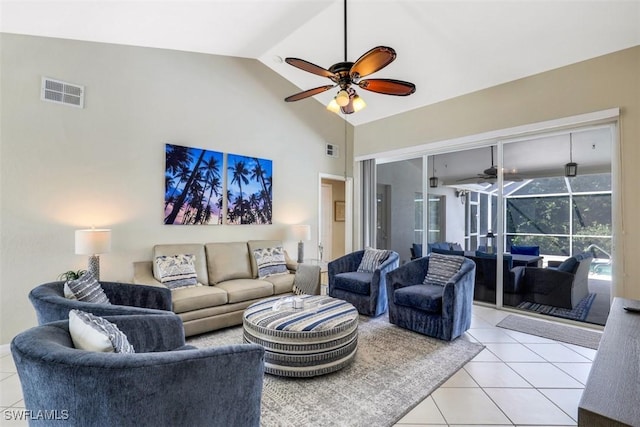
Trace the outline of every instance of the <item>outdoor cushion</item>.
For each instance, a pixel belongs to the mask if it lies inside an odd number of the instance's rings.
[[[511,254],[540,256],[539,255],[539,246],[522,246],[512,245],[510,250]]]
[[[448,249],[442,249],[434,247],[431,252],[434,253],[438,254],[449,255],[464,256],[464,251],[460,250],[451,250],[447,248]]]
[[[422,257],[422,244],[413,243],[412,245],[415,257]]]
[[[419,285],[408,286],[396,290],[393,294],[393,299],[395,304],[408,307],[413,308],[432,313],[441,313],[442,309],[442,301],[445,287],[437,285],[429,285],[421,284]]]
[[[574,257],[570,257],[560,264],[556,269],[560,271],[571,273],[575,273],[575,271],[578,265],[578,260]]]
[[[363,295],[369,295],[373,273],[367,272],[348,272],[344,273],[336,274],[334,285],[335,288]]]

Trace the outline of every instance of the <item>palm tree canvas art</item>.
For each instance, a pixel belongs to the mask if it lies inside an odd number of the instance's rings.
[[[166,224],[201,225],[222,224],[223,189],[222,179],[223,161],[223,153],[219,152],[170,144],[166,144],[165,151],[166,156],[164,222]]]
[[[227,159],[227,224],[272,224],[272,160],[228,154]]]

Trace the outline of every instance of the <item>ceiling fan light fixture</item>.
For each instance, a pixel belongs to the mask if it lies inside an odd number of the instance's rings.
[[[366,103],[360,96],[356,94],[353,98],[352,103],[354,112],[356,112],[360,111],[366,107]]]
[[[344,107],[348,105],[350,100],[349,94],[346,90],[342,89],[338,93],[335,98],[335,100],[340,107]]]
[[[334,113],[339,113],[340,111],[340,107],[337,102],[335,98],[333,98],[327,106],[326,109]]]

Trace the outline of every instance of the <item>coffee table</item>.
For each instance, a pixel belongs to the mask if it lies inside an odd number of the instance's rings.
[[[357,351],[358,323],[358,313],[354,306],[345,301],[326,296],[300,295],[304,304],[304,308],[294,308],[291,299],[276,297],[267,299],[253,304],[246,309],[243,315],[244,342],[261,344],[265,349],[265,372],[274,375],[290,377],[309,377],[322,375],[342,369],[352,361]]]

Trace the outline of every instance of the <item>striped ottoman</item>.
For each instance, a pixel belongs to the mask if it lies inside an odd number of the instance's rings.
[[[291,377],[308,377],[321,375],[336,371],[350,363],[357,351],[358,312],[353,306],[345,301],[326,296],[300,295],[304,302],[304,308],[293,308],[290,300],[277,297],[267,299],[249,306],[243,315],[244,342],[261,344],[265,349],[265,372],[275,375]]]

